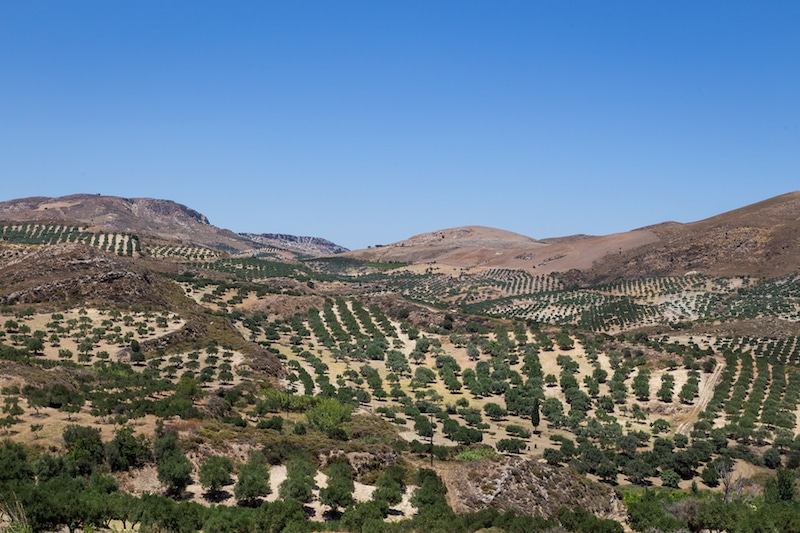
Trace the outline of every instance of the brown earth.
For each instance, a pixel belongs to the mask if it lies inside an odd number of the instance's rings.
[[[644,228],[657,236],[657,240],[634,249],[605,257],[586,272],[575,276],[577,281],[595,283],[613,279],[678,275],[693,271],[717,277],[744,275],[759,278],[769,278],[798,273],[800,258],[800,192],[792,192],[703,220],[686,224],[668,223]]]

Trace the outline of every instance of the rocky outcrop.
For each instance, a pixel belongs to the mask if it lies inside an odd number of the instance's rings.
[[[532,460],[505,457],[497,459],[489,458],[460,465],[441,473],[448,490],[448,502],[457,513],[473,512],[489,508],[501,511],[514,510],[523,515],[554,516],[560,507],[576,508],[580,507],[599,517],[620,520],[625,519],[625,508],[614,490],[606,485],[592,481],[567,468],[555,467]]]
[[[75,303],[105,303],[112,302],[122,305],[164,305],[163,295],[167,281],[123,258],[103,254],[88,246],[71,243],[64,243],[40,248],[33,247],[17,257],[0,265],[0,303],[6,304]]]

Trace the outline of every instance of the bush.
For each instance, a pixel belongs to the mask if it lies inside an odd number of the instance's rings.
[[[324,399],[314,407],[305,412],[306,417],[310,426],[324,433],[327,433],[337,428],[344,422],[350,420],[352,407],[342,404],[335,400],[329,399]]]
[[[505,452],[517,454],[524,450],[527,445],[525,441],[518,439],[501,439],[497,444],[497,450],[501,452]]]

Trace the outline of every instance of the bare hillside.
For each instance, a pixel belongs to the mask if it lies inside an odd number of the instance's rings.
[[[693,271],[714,276],[728,276],[743,275],[761,278],[770,278],[798,272],[800,257],[800,192],[792,192],[703,220],[687,224],[667,223],[643,229],[657,235],[657,240],[637,248],[606,256],[584,272],[576,274],[578,278],[589,283],[625,278],[680,275]]]
[[[609,254],[631,249],[657,240],[657,236],[650,230],[642,230],[606,236],[580,236],[542,241],[507,231],[475,226],[468,226],[418,235],[404,241],[385,246],[351,252],[344,255],[371,261],[417,263],[434,263],[464,268],[473,268],[477,267],[523,269],[542,274],[589,268],[593,263]]]
[[[474,226],[450,229],[418,235],[394,244],[351,252],[345,255],[363,260],[420,264],[431,263],[461,268],[495,268],[524,269],[537,274],[566,273],[576,282],[589,284],[624,278],[682,275],[692,271],[718,276],[744,275],[762,278],[769,278],[796,272],[800,263],[800,192],[793,192],[700,221],[685,224],[670,222],[606,236],[579,235],[539,240],[500,230]]]

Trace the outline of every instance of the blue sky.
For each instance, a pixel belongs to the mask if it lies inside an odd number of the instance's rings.
[[[577,234],[608,234],[669,220],[694,221],[800,188],[800,2],[672,1],[342,1],[56,1],[0,2],[0,200],[31,196],[58,196],[80,192],[176,200],[206,214],[213,224],[234,230],[321,236],[353,249],[397,241],[422,232],[471,224],[495,227],[539,238]]]

